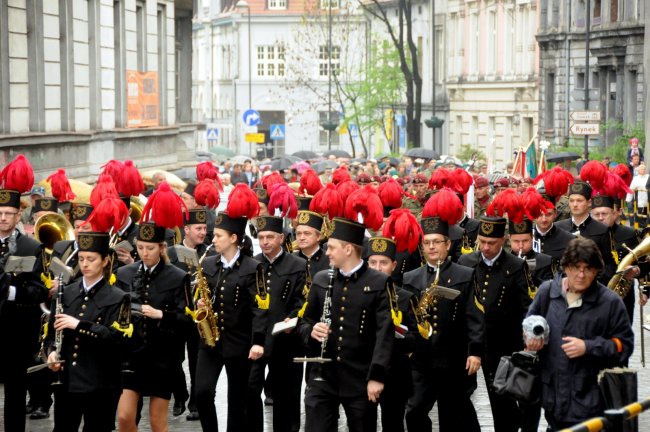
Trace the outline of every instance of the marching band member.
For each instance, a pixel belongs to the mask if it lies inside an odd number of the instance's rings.
[[[256,195],[245,184],[238,184],[231,193],[226,211],[218,213],[215,223],[213,245],[218,255],[205,258],[203,262],[203,272],[209,287],[209,305],[201,296],[197,307],[209,307],[216,315],[216,329],[218,340],[211,340],[213,347],[204,340],[200,345],[196,373],[202,378],[196,382],[196,398],[202,429],[206,431],[218,431],[218,424],[215,403],[216,384],[224,366],[228,377],[228,398],[227,432],[250,430],[250,418],[246,415],[254,401],[249,388],[249,379],[252,363],[263,356],[269,300],[265,287],[262,265],[253,259],[250,240],[245,234],[247,222],[259,213],[259,205]]]
[[[130,294],[132,304],[141,310],[142,316],[135,323],[139,346],[130,354],[130,371],[124,373],[123,391],[118,406],[119,431],[137,431],[136,418],[139,398],[150,396],[150,423],[153,431],[167,431],[167,415],[169,402],[174,386],[173,376],[181,362],[179,335],[182,325],[187,319],[185,308],[190,298],[189,275],[167,261],[165,237],[166,230],[182,224],[182,199],[163,181],[149,199],[143,211],[142,222],[138,231],[136,246],[141,261],[119,268],[117,275],[118,286]]]

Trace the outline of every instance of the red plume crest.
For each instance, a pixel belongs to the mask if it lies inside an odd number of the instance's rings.
[[[545,192],[549,197],[557,198],[563,195],[567,192],[569,185],[574,183],[574,177],[570,172],[556,165],[554,168],[537,176],[534,183],[536,184],[543,179]]]
[[[515,189],[506,189],[496,195],[492,202],[487,208],[486,213],[489,216],[499,216],[504,217],[507,215],[508,219],[516,223],[520,223],[523,221],[524,213],[524,209],[519,197]]]
[[[538,218],[541,214],[553,209],[554,207],[552,203],[544,199],[540,193],[533,187],[529,187],[519,196],[526,215],[531,220]]]
[[[323,215],[327,214],[330,219],[341,216],[343,213],[343,207],[344,203],[336,187],[333,183],[328,183],[325,187],[316,193],[312,199],[310,205],[310,210]]]
[[[346,181],[352,180],[349,172],[346,166],[342,166],[335,169],[332,175],[332,183],[333,183],[338,186],[338,184],[342,183]]]
[[[127,197],[140,195],[145,190],[145,186],[140,173],[131,160],[126,160],[123,165],[122,173],[117,178],[113,177],[116,182],[116,185],[119,193],[123,196]]]
[[[390,212],[390,214],[384,225],[382,234],[386,237],[393,239],[396,243],[398,253],[407,250],[410,254],[416,250],[423,235],[422,229],[416,218],[408,209],[400,208],[396,208]]]
[[[119,178],[121,175],[124,165],[121,161],[113,159],[109,161],[105,164],[101,166],[102,170],[100,174],[108,174],[112,178],[115,183],[117,183]]]
[[[422,218],[433,217],[438,217],[450,225],[454,225],[460,221],[464,214],[464,207],[458,196],[450,188],[443,188],[431,196],[427,201],[422,212]]]
[[[279,208],[280,211],[280,216],[292,219],[297,216],[298,208],[298,204],[292,189],[289,185],[283,182],[283,183],[274,184],[270,192],[268,208],[271,215],[274,215]]]
[[[379,185],[377,189],[379,196],[384,207],[396,209],[401,207],[402,203],[403,190],[401,186],[395,180],[391,178],[384,182]]]
[[[167,182],[163,180],[149,198],[142,212],[142,222],[152,221],[158,226],[170,229],[177,227],[182,227],[184,223],[184,219],[189,219],[189,212],[187,206],[177,193],[172,190]]]
[[[28,159],[24,155],[20,154],[0,172],[0,183],[4,189],[14,190],[22,194],[30,191],[34,183],[34,176],[32,167]]]
[[[67,178],[66,173],[64,169],[59,168],[56,172],[49,176],[46,180],[51,184],[52,196],[56,198],[60,202],[65,202],[72,201],[76,196],[73,191]]]
[[[220,199],[220,194],[217,185],[213,179],[204,179],[197,184],[195,188],[194,195],[196,203],[201,206],[205,206],[211,209],[215,209],[219,205]]]
[[[353,221],[358,221],[358,214],[361,214],[363,218],[363,224],[368,228],[374,230],[378,230],[381,226],[383,222],[383,207],[380,199],[375,189],[368,185],[351,193],[345,204],[344,217]]]
[[[254,191],[252,191],[245,183],[238,183],[230,194],[226,211],[229,217],[233,218],[244,217],[248,219],[251,219],[259,215],[260,208],[258,198]]]
[[[118,198],[110,197],[102,200],[93,210],[86,223],[90,223],[93,231],[102,232],[109,232],[112,228],[112,232],[115,233],[123,226],[129,215],[129,210],[123,201]]]
[[[97,183],[93,189],[90,196],[90,204],[94,207],[92,208],[97,208],[101,201],[105,199],[112,198],[118,198],[119,200],[119,195],[112,177],[107,174],[100,174],[99,178]]]
[[[310,168],[304,171],[301,176],[300,181],[300,191],[306,195],[312,196],[316,194],[322,188],[322,184],[317,174],[314,170]]]
[[[589,182],[593,189],[602,189],[603,185],[605,181],[605,176],[609,171],[605,165],[601,162],[596,160],[590,160],[581,168],[580,173],[580,178],[585,181]]]

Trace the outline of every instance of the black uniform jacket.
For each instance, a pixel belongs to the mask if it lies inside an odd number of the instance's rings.
[[[614,260],[612,252],[615,251],[615,246],[610,235],[610,228],[594,219],[589,215],[585,221],[579,226],[575,226],[571,218],[556,222],[555,226],[571,233],[579,233],[580,236],[593,240],[597,245],[601,253],[605,266],[603,270],[599,275],[599,279],[602,283],[607,284],[616,271],[617,266]]]
[[[167,255],[171,263],[185,272],[189,271],[187,264],[184,262],[179,261],[176,251],[173,247],[167,247]],[[210,248],[208,251],[208,247],[204,244],[199,244],[195,249],[200,260],[205,254],[205,258],[215,255],[214,248]],[[194,267],[191,272],[195,272],[196,270]],[[207,254],[205,253],[207,249]]]
[[[224,269],[220,255],[206,257],[203,263],[203,271],[211,290],[213,302],[213,311],[218,314],[218,328],[221,335],[216,347],[222,351],[222,356],[226,358],[241,357],[247,357],[252,345],[259,345],[264,346],[266,334],[267,316],[267,310],[259,308],[255,298],[258,292],[258,284],[262,285],[261,289],[265,291],[262,264],[250,257],[240,255],[232,268]]]
[[[137,262],[120,268],[117,274],[117,286],[129,294],[131,298],[131,304],[135,306],[146,304],[163,311],[163,318],[159,320],[136,315],[131,318],[135,327],[134,338],[137,332],[137,342],[142,343],[149,353],[157,355],[156,361],[172,367],[175,361],[181,357],[177,349],[180,345],[180,329],[190,319],[185,313],[185,307],[191,299],[189,274],[170,264],[166,264],[161,260],[152,271],[151,275],[147,275],[141,262]]]
[[[628,248],[633,250],[639,243],[639,238],[636,231],[630,227],[618,224],[614,224],[610,229],[611,234],[620,260],[622,260],[629,252]],[[644,266],[641,266],[642,270]],[[641,276],[643,276],[643,272]]]
[[[469,241],[469,247],[473,248],[475,246],[478,234],[480,223],[477,219],[470,218],[466,215],[464,217],[457,225],[464,230]]]
[[[572,234],[563,229],[557,228],[554,223],[546,234],[541,235],[536,229],[533,230],[534,238],[534,248],[536,244],[539,246],[537,252],[539,252],[551,256],[552,260],[552,269],[554,276],[560,269],[560,260],[569,242],[575,238]]]
[[[553,260],[550,256],[543,253],[538,253],[531,249],[526,255],[521,258],[525,259],[528,262],[529,268],[535,287],[538,288],[544,281],[553,279]],[[531,265],[531,261],[534,261],[534,265]]]
[[[476,284],[475,293],[478,303],[484,308],[486,328],[486,358],[494,360],[503,355],[508,355],[523,348],[521,323],[524,318],[535,292],[535,288],[531,283],[526,262],[503,250],[490,268],[483,261],[481,252],[477,251],[460,257],[459,264],[475,269]]]
[[[474,270],[454,263],[449,258],[441,265],[438,285],[460,291],[460,295],[454,300],[437,297],[427,306],[428,320],[432,328],[432,333],[427,341],[418,334],[414,359],[414,366],[420,368],[443,367],[463,370],[468,356],[484,357],[484,339],[485,327],[484,316],[475,303],[474,286]],[[415,293],[418,299],[434,281],[436,271],[434,267],[427,265],[410,272],[404,276],[404,288]]]
[[[310,369],[310,379],[321,370],[324,381],[310,380],[310,385],[322,386],[324,391],[344,397],[358,397],[367,394],[367,381],[372,380],[385,382],[393,348],[394,328],[391,316],[387,288],[388,276],[369,268],[365,262],[362,267],[348,278],[335,269],[331,293],[331,332],[328,338],[324,356],[334,361],[322,364],[322,368],[314,367]],[[323,307],[329,284],[329,271],[321,271],[314,277],[303,320],[299,322],[298,331],[300,336],[313,356],[320,356],[321,344],[310,336],[315,323],[320,322],[323,314]]]
[[[449,251],[449,256],[453,262],[457,262],[462,255],[463,237],[465,233],[464,229],[463,229],[456,225],[450,225],[449,228],[449,238],[451,245]]]
[[[397,252],[395,260],[397,264],[391,276],[391,278],[396,285],[401,286],[403,282],[403,277],[405,273],[418,268],[423,265],[422,255],[419,246],[412,254],[407,250],[401,252]]]
[[[398,309],[402,314],[402,319],[401,324],[407,327],[408,331],[403,338],[395,337],[388,376],[386,382],[386,386],[393,386],[396,391],[405,392],[406,395],[411,395],[413,390],[413,386],[411,374],[411,357],[415,350],[418,334],[418,330],[414,312],[417,302],[417,298],[409,291],[398,286],[395,286],[395,292],[397,296],[397,303]]]
[[[306,265],[305,260],[294,255],[283,251],[279,257],[271,264],[263,254],[255,255],[256,260],[262,263],[264,273],[266,288],[270,296],[270,303],[267,315],[267,322],[265,348],[264,356],[270,356],[275,345],[284,347],[294,335],[282,333],[273,337],[272,332],[274,324],[282,321],[286,318],[296,317],[305,300],[303,293],[306,277],[305,271]]]
[[[64,329],[61,357],[65,362],[62,366],[62,378],[66,391],[74,393],[88,393],[102,390],[119,388],[121,382],[121,358],[116,353],[120,344],[126,340],[124,334],[111,326],[117,321],[121,307],[127,303],[127,294],[119,288],[109,285],[103,278],[86,293],[83,286],[83,280],[80,279],[64,287],[63,298],[63,313],[81,320],[75,330]],[[55,333],[54,326],[56,302],[54,298],[48,326],[49,330],[45,343],[47,353],[54,351]]]
[[[327,270],[330,266],[329,259],[326,254],[324,246],[320,246],[316,251],[311,257],[307,257],[301,250],[294,251],[293,254],[305,260],[306,262],[308,274],[313,278],[317,273],[323,270]]]

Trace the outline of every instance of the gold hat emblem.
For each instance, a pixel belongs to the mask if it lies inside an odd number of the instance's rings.
[[[594,207],[600,207],[605,206],[605,201],[603,197],[601,196],[597,196],[593,198],[593,201]]]
[[[520,223],[514,224],[514,230],[516,234],[523,234],[527,232],[527,224],[524,222]]]
[[[388,242],[384,239],[373,239],[371,244],[371,248],[372,252],[379,253],[387,252],[386,251],[388,246]]]
[[[487,235],[491,234],[494,230],[494,224],[490,222],[481,222],[481,230],[483,234]]]
[[[155,234],[155,229],[153,225],[149,224],[142,224],[140,228],[140,238],[145,241],[148,241],[153,239]]]
[[[310,218],[310,214],[306,212],[299,212],[298,223],[301,224],[306,224],[309,222]]]
[[[196,218],[197,222],[201,223],[205,223],[207,218],[206,216],[206,212],[204,211],[200,211],[196,212]]]
[[[83,217],[86,213],[86,208],[81,206],[75,206],[73,210],[73,216],[78,217],[76,218]]]
[[[0,191],[0,204],[5,204],[9,202],[10,200],[11,195],[10,194],[8,191]]]
[[[81,249],[85,250],[89,249],[92,245],[94,241],[93,237],[86,235],[80,235],[79,238],[79,245]]]
[[[219,214],[218,214],[215,220],[215,226],[218,226],[222,224],[223,220],[223,215]]]
[[[436,218],[427,218],[425,219],[424,220],[424,226],[426,231],[434,231],[438,229],[439,225],[439,220]]]
[[[258,230],[259,231],[263,230],[266,226],[266,219],[263,217],[258,217],[255,222],[256,226]]]
[[[48,210],[50,209],[52,205],[52,201],[49,199],[43,199],[41,200],[40,201],[40,207],[44,210]]]

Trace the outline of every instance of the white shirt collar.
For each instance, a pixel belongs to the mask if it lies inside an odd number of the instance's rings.
[[[503,251],[503,248],[501,248],[501,249],[499,252],[493,259],[489,260],[481,253],[482,259],[485,264],[490,267],[494,264],[497,259],[499,258]]]
[[[280,250],[278,254],[274,257],[273,258],[269,258],[268,256],[264,254],[264,257],[271,263],[275,262],[282,254],[283,253],[283,249],[281,247]]]
[[[129,215],[126,226],[118,232],[119,236],[122,236],[125,232],[132,224],[133,222]]]
[[[345,277],[350,277],[362,267],[364,262],[363,260],[360,260],[359,264],[352,269],[351,271],[347,272],[345,272],[339,269],[339,272]]]
[[[143,262],[143,268],[145,271],[149,270],[151,274],[153,272],[160,262],[160,259],[155,265],[150,268],[148,268]]]
[[[223,268],[227,269],[228,268],[232,268],[237,260],[240,256],[240,250],[237,250],[236,254],[235,255],[232,260],[228,261],[227,261],[223,255],[221,255],[221,262],[223,266]]]
[[[81,279],[83,280],[82,284],[84,291],[87,293],[100,282],[104,279],[102,278],[98,279],[96,282],[89,286],[87,286],[86,282],[85,277]]]
[[[550,232],[550,231],[553,227],[553,225],[552,223],[549,229],[545,231],[541,231],[538,227],[539,226],[535,226],[535,230],[541,235],[543,236]]]

